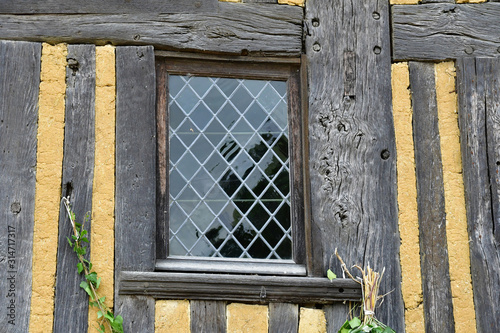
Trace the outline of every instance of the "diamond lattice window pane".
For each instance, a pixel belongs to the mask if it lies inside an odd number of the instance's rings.
[[[278,81],[250,80],[169,75],[170,149],[170,222],[169,251],[171,255],[268,259],[292,259],[292,251],[290,211],[287,101],[286,82]]]

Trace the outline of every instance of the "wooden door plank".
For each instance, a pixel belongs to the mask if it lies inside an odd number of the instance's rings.
[[[226,302],[220,301],[203,301],[193,300],[190,302],[191,312],[191,333],[226,333]]]
[[[324,307],[325,317],[327,324],[327,333],[337,333],[342,326],[349,317],[349,302],[342,303],[340,302],[335,302],[334,304],[328,305]]]
[[[421,257],[422,285],[424,301],[424,311],[426,332],[455,332],[447,245],[445,203],[440,141],[439,136],[434,64],[410,62],[409,65],[413,112],[413,126],[417,183],[417,195]]]
[[[36,150],[37,144],[37,119],[40,70],[41,44],[35,43],[0,41],[0,203],[0,281],[0,307],[3,311],[0,321],[0,326],[3,332],[28,332],[32,278],[32,245],[34,218]]]
[[[500,57],[500,41],[498,37],[500,30],[500,3],[489,2],[480,4],[424,4],[416,6],[400,5],[392,6],[393,54],[394,60],[436,60],[453,59],[462,57],[473,56]]]
[[[476,318],[478,332],[500,332],[500,322],[490,318],[500,318],[500,301],[498,289],[500,282],[500,255],[498,251],[499,238],[498,201],[498,181],[497,177],[499,151],[498,146],[499,141],[498,133],[489,133],[498,127],[498,95],[500,72],[499,60],[489,59],[462,58],[457,60],[457,90],[459,98],[459,118],[464,182],[467,210],[467,220],[470,243],[471,268]]]
[[[92,211],[92,197],[94,158],[95,120],[95,45],[68,45],[68,53],[67,57],[69,65],[66,72],[66,104],[64,150],[63,167],[63,196],[69,197],[78,222],[82,222],[86,213]],[[84,332],[88,326],[88,296],[79,286],[84,277],[77,274],[76,268],[78,260],[74,252],[66,240],[72,233],[72,228],[68,220],[66,212],[62,206],[60,211],[55,301],[54,320],[54,332]],[[90,241],[91,220],[84,224]]]
[[[153,271],[155,264],[156,197],[156,119],[155,102],[156,98],[154,52],[152,47],[134,47],[117,47],[116,52],[116,81],[117,85],[116,106],[116,187],[115,230],[115,281],[122,270],[145,271]],[[154,328],[154,298],[148,297],[118,296],[119,288],[115,288],[115,310],[124,317],[124,330],[132,332],[152,332]]]
[[[281,303],[269,303],[269,332],[278,332],[295,333],[298,331],[299,315],[299,308],[297,304]]]
[[[401,291],[401,276],[399,258],[399,237],[397,213],[395,156],[396,152],[391,100],[391,63],[388,1],[364,0],[334,2],[326,0],[309,0],[306,7],[306,20],[307,30],[305,47],[309,62],[308,70],[309,86],[309,136],[312,221],[312,242],[314,261],[313,273],[318,276],[324,276],[336,247],[348,265],[370,265],[380,271],[386,267],[381,293],[392,291],[378,310],[377,317],[398,331],[404,331],[404,308]],[[337,260],[332,260],[334,272],[341,275],[341,267]]]
[[[38,1],[26,0],[8,1],[10,0],[0,0],[0,13],[25,14],[41,14],[45,13],[58,14],[66,13],[73,14],[113,14],[118,13],[122,14],[139,13],[188,13],[211,12],[217,11],[218,5],[218,0],[119,0],[108,0],[104,3],[100,0],[75,0],[71,1],[59,0],[47,0],[42,2]]]
[[[152,45],[159,49],[201,51],[234,54],[276,56],[300,56],[302,48],[302,27],[303,9],[296,6],[290,6],[251,4],[220,3],[220,10],[214,13],[172,14],[117,14],[95,15],[72,15],[66,14],[20,15],[8,14],[0,15],[2,26],[0,33],[1,39],[79,43],[92,43],[103,45],[111,42],[115,45]]]

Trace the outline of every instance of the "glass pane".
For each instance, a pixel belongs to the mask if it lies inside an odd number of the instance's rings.
[[[170,233],[169,251],[171,255],[268,259],[292,259],[292,253],[289,188],[288,124],[286,82],[279,81],[251,80],[170,75],[169,85],[170,127]]]

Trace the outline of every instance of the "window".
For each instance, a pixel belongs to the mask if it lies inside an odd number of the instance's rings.
[[[304,217],[302,162],[302,134],[300,104],[299,64],[295,61],[274,63],[191,59],[158,56],[156,60],[158,83],[157,87],[158,151],[158,195],[159,209],[157,230],[162,234],[157,239],[157,270],[206,271],[298,275],[305,275]]]

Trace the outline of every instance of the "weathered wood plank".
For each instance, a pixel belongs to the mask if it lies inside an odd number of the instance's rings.
[[[123,270],[153,271],[155,258],[156,200],[156,118],[155,103],[156,98],[154,54],[152,47],[117,47],[116,52],[116,170],[115,246],[115,277]],[[125,319],[124,327],[128,327],[128,331],[133,332],[137,331],[150,332],[154,331],[154,304],[154,300],[147,297],[118,296],[119,288],[115,288],[115,307]],[[152,326],[141,326],[142,321],[135,322],[139,319]]]
[[[153,45],[157,49],[188,50],[235,54],[253,54],[299,56],[302,49],[302,23],[303,13],[302,8],[291,6],[221,3],[219,11],[215,13],[181,14],[137,14],[131,15],[121,14],[99,15],[0,15],[0,39],[78,43],[94,43],[100,45],[111,43],[118,45]]]
[[[120,274],[118,283],[120,295],[150,295],[157,298],[172,299],[188,299],[234,301],[257,303],[277,302],[296,303],[329,303],[340,300],[360,300],[361,292],[359,284],[349,279],[337,279],[331,282],[325,278],[261,276],[253,275],[210,274],[175,273],[167,272],[135,272],[127,271]]]
[[[400,5],[392,6],[393,56],[394,60],[436,60],[451,59],[468,56],[500,57],[500,41],[498,37],[500,30],[500,3],[489,3],[480,4],[426,4],[415,6]]]
[[[500,301],[498,290],[500,283],[499,224],[498,209],[498,173],[498,133],[491,133],[498,125],[498,116],[499,110],[498,95],[500,72],[500,62],[496,59],[482,59],[465,58],[457,60],[457,90],[459,98],[459,118],[464,182],[467,210],[467,219],[470,242],[471,268],[476,316],[476,320],[478,332],[486,332],[491,333],[500,331],[500,322],[490,318],[500,318]]]
[[[193,300],[190,302],[191,312],[191,333],[226,333],[226,303],[222,301],[201,301]]]
[[[446,218],[442,163],[438,124],[437,102],[436,100],[434,64],[410,62],[409,66],[413,111],[413,126],[417,183],[417,195],[420,241],[421,257],[422,285],[424,300],[425,327],[427,332],[455,332],[451,288],[449,277],[449,267],[446,232]]]
[[[331,257],[336,247],[347,264],[370,265],[378,270],[386,269],[381,288],[382,293],[392,291],[378,310],[377,317],[399,332],[404,330],[404,308],[401,291],[401,276],[399,258],[399,237],[397,215],[395,156],[396,152],[391,101],[391,70],[389,16],[388,1],[360,0],[339,3],[323,0],[309,0],[306,7],[306,22],[308,29],[305,46],[309,61],[308,71],[309,85],[309,136],[312,221],[312,243],[315,259],[313,271],[315,275],[325,275]],[[338,260],[333,260],[333,270],[338,274],[342,274]],[[347,58],[348,62],[343,62],[345,53],[354,53]]]
[[[37,43],[13,42],[0,41],[0,203],[0,307],[2,311],[0,326],[3,332],[28,332],[32,278],[32,245],[34,218],[35,178],[34,168],[36,164],[38,95],[39,91],[41,46]]]
[[[269,303],[269,332],[280,332],[295,333],[298,331],[299,315],[298,304],[280,303]]]
[[[337,333],[342,326],[349,317],[349,302],[342,303],[340,302],[335,302],[334,304],[328,305],[324,307],[325,316],[327,323],[327,333]]]
[[[64,196],[69,196],[72,203],[72,208],[76,215],[79,222],[82,222],[86,213],[91,211],[92,205],[93,170],[94,166],[95,112],[94,104],[95,98],[95,45],[68,45],[68,65],[66,73],[66,102],[63,174],[62,182]],[[88,326],[88,296],[79,286],[83,278],[76,273],[76,267],[78,260],[66,239],[73,232],[65,210],[62,206],[60,211],[55,301],[54,320],[54,332],[81,332],[86,330]],[[85,223],[85,228],[89,233],[89,241],[90,235],[91,223]]]
[[[25,14],[60,14],[64,13],[73,14],[113,14],[118,13],[122,14],[147,13],[182,13],[205,12],[213,12],[217,10],[218,6],[218,0],[119,0],[108,0],[104,3],[100,0],[74,0],[72,1],[58,0],[34,1],[30,0],[18,0],[14,1],[6,0],[0,0],[0,13]]]

